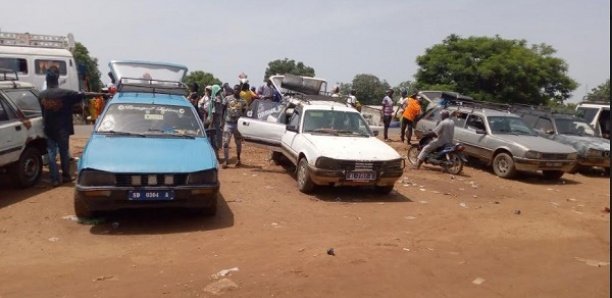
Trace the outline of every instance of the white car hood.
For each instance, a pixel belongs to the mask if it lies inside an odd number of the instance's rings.
[[[305,139],[311,143],[322,156],[336,159],[347,160],[362,160],[377,161],[397,159],[402,157],[395,150],[385,143],[377,138],[373,137],[358,137],[338,136],[320,135],[304,134]]]

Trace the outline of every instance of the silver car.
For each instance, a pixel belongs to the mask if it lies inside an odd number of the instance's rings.
[[[541,171],[544,177],[548,179],[559,179],[564,173],[573,169],[576,163],[577,153],[572,147],[541,137],[526,125],[519,116],[506,111],[478,105],[461,106],[456,105],[445,107],[437,106],[427,111],[417,123],[415,131],[418,138],[432,130],[440,119],[440,111],[446,109],[450,111],[455,124],[454,141],[463,143],[465,147],[464,153],[470,157],[482,160],[492,167],[495,174],[503,178],[511,178],[519,171],[527,171],[532,172]]]
[[[610,140],[602,138],[600,134],[596,131],[584,120],[573,115],[560,113],[544,110],[537,110],[525,108],[519,108],[513,111],[522,117],[525,122],[531,127],[541,136],[573,147],[578,153],[578,163],[574,169],[576,172],[579,168],[592,167],[598,167],[603,168],[608,174],[610,167]]]

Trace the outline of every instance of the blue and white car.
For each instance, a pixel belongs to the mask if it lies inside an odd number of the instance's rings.
[[[74,209],[78,217],[94,217],[97,212],[128,208],[183,207],[192,209],[206,215],[216,214],[217,198],[220,186],[218,179],[218,165],[215,153],[194,107],[185,97],[187,89],[181,82],[187,71],[185,66],[170,64],[133,61],[112,61],[109,65],[117,83],[117,92],[107,104],[99,119],[78,163],[78,176],[74,196]]]

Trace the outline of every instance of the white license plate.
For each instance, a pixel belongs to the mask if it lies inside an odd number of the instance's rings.
[[[128,199],[131,200],[151,201],[160,200],[174,200],[174,191],[170,190],[157,190],[155,191],[128,191]]]
[[[346,180],[357,181],[369,181],[376,180],[376,173],[373,171],[350,171],[346,173]]]

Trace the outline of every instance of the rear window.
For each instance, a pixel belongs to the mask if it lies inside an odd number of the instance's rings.
[[[27,74],[28,72],[27,64],[27,60],[22,58],[12,58],[0,57],[0,69],[5,69],[16,72],[20,74]]]
[[[577,115],[585,120],[590,123],[592,122],[598,111],[598,108],[579,107],[577,110]]]
[[[59,69],[60,73],[60,75],[66,75],[67,71],[66,62],[61,60],[38,59],[37,59],[35,61],[35,73],[41,75],[45,75],[47,70],[51,67],[55,66]]]

